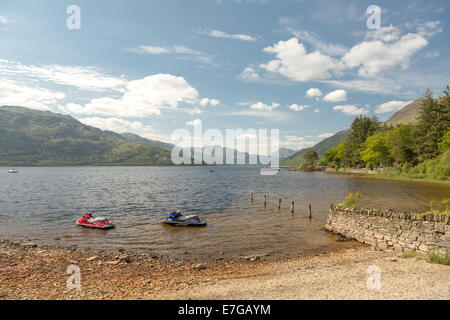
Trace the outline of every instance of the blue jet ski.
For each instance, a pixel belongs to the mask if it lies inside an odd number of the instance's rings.
[[[186,216],[182,214],[179,210],[178,210],[166,215],[161,221],[161,223],[178,226],[206,226],[207,222],[203,219],[199,217],[196,215],[190,215]]]

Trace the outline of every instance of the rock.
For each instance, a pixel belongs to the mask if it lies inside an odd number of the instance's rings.
[[[114,260],[116,261],[108,261],[104,263],[106,264],[113,265],[117,265],[121,262],[118,260]]]
[[[134,261],[133,260],[131,256],[126,254],[125,255],[121,255],[119,258],[119,261],[122,262],[130,263]]]
[[[37,247],[37,244],[33,242],[28,242],[22,245],[24,246],[22,247],[33,248]]]
[[[208,267],[204,264],[200,263],[196,264],[192,267],[195,270],[203,270],[207,268]]]
[[[99,257],[97,256],[92,256],[88,258],[87,257],[86,261],[93,261],[97,259]]]
[[[397,262],[398,261],[396,257],[387,257],[386,260],[392,262]]]

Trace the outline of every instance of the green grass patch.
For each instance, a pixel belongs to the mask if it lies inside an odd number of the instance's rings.
[[[407,252],[403,253],[401,257],[404,258],[415,258],[419,256],[419,254],[415,252]]]
[[[446,265],[450,265],[450,249],[447,249],[445,254],[441,254],[435,250],[434,249],[429,252],[427,258],[428,256],[429,261],[440,264]]]

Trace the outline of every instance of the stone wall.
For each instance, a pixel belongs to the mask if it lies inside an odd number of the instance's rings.
[[[444,253],[450,246],[450,224],[448,215],[421,214],[411,213],[399,213],[392,209],[388,210],[367,209],[359,208],[343,208],[337,205],[332,205],[330,209],[330,213],[327,220],[326,229],[349,239],[353,239],[363,243],[368,244],[379,250],[393,250],[401,252],[407,252],[414,251],[426,253],[433,249],[439,252]]]

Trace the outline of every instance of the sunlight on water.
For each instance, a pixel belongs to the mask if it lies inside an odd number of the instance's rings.
[[[348,192],[358,192],[362,193],[361,206],[421,211],[428,208],[431,199],[438,200],[450,197],[450,187],[442,185],[349,177],[318,173],[289,172],[283,169],[277,176],[260,176],[258,168],[246,167],[217,166],[212,173],[209,167],[94,167],[72,168],[20,168],[20,173],[13,175],[7,173],[7,169],[0,170],[0,237],[4,239],[30,239],[42,244],[67,246],[76,245],[81,248],[114,249],[120,248],[146,251],[177,257],[199,258],[216,255],[221,251],[225,257],[255,254],[292,255],[312,249],[336,245],[335,237],[323,231],[330,204],[343,200]],[[208,220],[207,228],[183,228],[160,225],[161,216],[177,208],[188,214],[200,214]],[[85,210],[94,210],[96,216],[107,216],[118,224],[118,228],[108,231],[78,228],[74,223]],[[307,206],[310,202],[313,209],[313,220],[307,219]],[[290,201],[295,201],[295,215],[290,215]],[[283,198],[281,211],[277,209],[277,198]],[[268,195],[268,205],[264,209],[263,200],[264,193]],[[254,203],[250,201],[250,191],[255,193]]]

